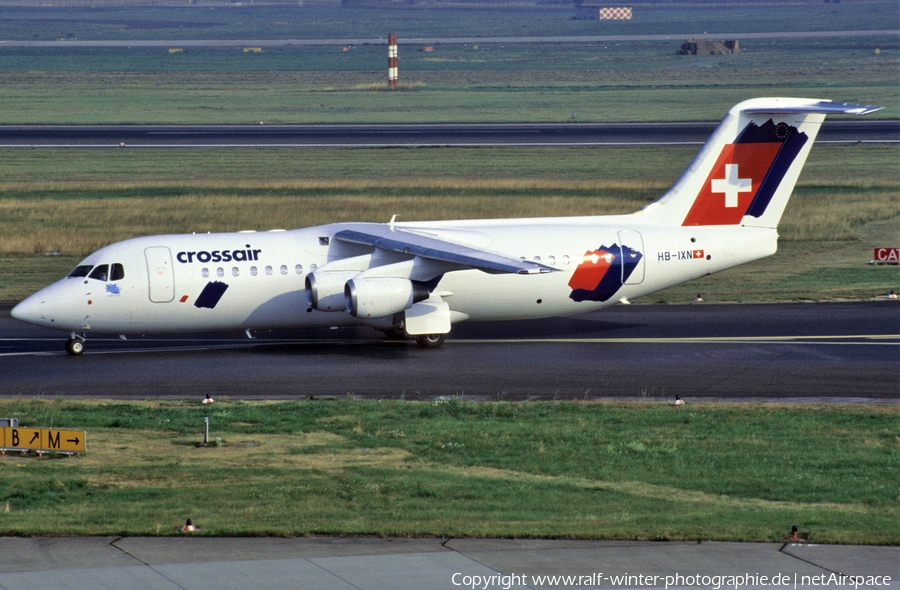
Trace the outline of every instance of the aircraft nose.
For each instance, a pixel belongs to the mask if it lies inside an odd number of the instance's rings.
[[[13,318],[28,323],[39,323],[41,319],[41,299],[34,294],[13,307],[10,313]]]

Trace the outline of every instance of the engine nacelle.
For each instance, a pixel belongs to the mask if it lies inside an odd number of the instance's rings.
[[[363,318],[376,318],[389,316],[407,309],[415,303],[428,299],[430,295],[428,289],[424,285],[403,278],[355,278],[346,282],[344,291],[346,308],[354,317]]]
[[[314,272],[307,275],[305,281],[306,295],[310,306],[318,311],[331,312],[340,312],[345,310],[344,297],[344,286],[349,279],[359,274],[359,271],[334,271],[332,272]]]

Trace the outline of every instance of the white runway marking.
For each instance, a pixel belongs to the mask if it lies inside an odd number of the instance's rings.
[[[879,335],[839,335],[716,337],[632,338],[546,338],[448,339],[446,345],[516,344],[739,344],[790,344],[844,346],[900,346],[900,334]],[[130,354],[148,352],[172,352],[235,349],[287,344],[296,345],[321,344],[331,346],[341,346],[361,344],[373,344],[380,341],[372,339],[272,339],[257,338],[253,340],[239,339],[150,339],[143,338],[132,340],[141,344],[154,343],[153,347],[142,346],[128,347],[127,342],[116,339],[96,339],[88,341],[93,345],[101,345],[109,343],[123,343],[124,348],[99,350],[92,347],[87,354]],[[0,357],[27,356],[52,356],[65,354],[64,350],[54,351],[30,351],[0,352]],[[11,343],[62,342],[64,339],[42,338],[0,338],[0,343],[6,342]],[[382,341],[386,344],[410,346],[408,341]],[[172,346],[164,345],[172,342]]]
[[[804,344],[836,344],[859,345],[867,344],[884,345],[900,345],[900,334],[896,335],[833,335],[799,336],[707,337],[642,338],[542,338],[520,339],[466,339],[446,340],[447,343],[483,344],[516,343],[593,343],[616,344],[626,343],[631,344],[680,344],[729,343],[733,344],[750,343],[756,344],[760,343],[783,344],[789,343]],[[853,340],[864,340],[857,343]]]

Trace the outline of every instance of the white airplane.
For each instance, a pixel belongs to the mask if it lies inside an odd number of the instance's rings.
[[[82,354],[87,334],[138,334],[238,330],[289,328],[368,325],[393,336],[414,337],[423,347],[438,348],[456,322],[539,318],[574,315],[622,302],[774,254],[777,247],[777,225],[826,114],[867,114],[881,108],[811,99],[757,98],[734,106],[677,182],[658,200],[628,215],[420,222],[344,223],[290,230],[140,237],[109,245],[88,256],[66,277],[15,305],[11,316],[25,322],[71,332],[65,348],[70,355]]]

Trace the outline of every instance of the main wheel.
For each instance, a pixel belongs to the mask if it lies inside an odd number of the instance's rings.
[[[420,347],[432,349],[439,348],[444,342],[447,334],[427,334],[427,335],[416,336],[416,342]]]
[[[83,339],[77,338],[71,338],[66,342],[65,349],[68,354],[72,356],[76,356],[81,355],[84,351],[85,344]]]

